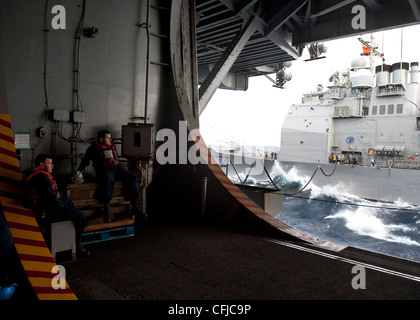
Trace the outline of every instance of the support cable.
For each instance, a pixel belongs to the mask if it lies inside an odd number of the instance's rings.
[[[338,163],[336,163],[334,168],[332,172],[329,174],[326,173],[321,166],[317,166],[309,180],[299,191],[292,193],[284,193],[277,185],[273,180],[264,164],[263,165],[264,170],[267,176],[272,184],[277,190],[282,192],[283,195],[290,196],[292,196],[300,193],[303,192],[313,179],[315,175],[319,168],[320,170],[324,176],[329,177],[333,175],[335,173]],[[244,186],[250,174],[253,167],[255,166],[257,159],[256,159],[253,164],[252,164],[244,181],[241,181],[242,186]],[[241,180],[233,163],[230,161],[232,165],[232,166],[236,173],[239,179]]]

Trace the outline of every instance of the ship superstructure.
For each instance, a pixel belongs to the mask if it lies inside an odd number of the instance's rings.
[[[329,79],[332,84],[327,90],[323,90],[322,86],[318,86],[317,91],[304,95],[300,103],[291,106],[284,121],[281,134],[280,160],[283,168],[296,167],[303,175],[310,175],[319,165],[336,166],[334,174],[330,177],[323,176],[315,178],[314,183],[320,186],[327,184],[335,185],[341,182],[350,192],[363,197],[376,200],[393,201],[402,200],[414,205],[419,203],[412,188],[417,187],[420,176],[420,164],[418,156],[420,149],[420,117],[419,98],[420,88],[418,75],[419,69],[418,62],[398,62],[391,65],[381,63],[373,69],[370,65],[368,56],[360,56],[352,61],[351,67],[341,73],[334,72]]]

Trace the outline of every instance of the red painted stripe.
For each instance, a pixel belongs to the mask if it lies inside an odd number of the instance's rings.
[[[59,273],[55,273],[44,271],[35,271],[29,270],[26,272],[28,277],[39,278],[43,278],[52,279],[58,276],[60,277],[58,278],[65,278]]]
[[[14,144],[14,140],[13,137],[8,136],[4,134],[0,133],[0,139],[10,143]]]
[[[249,197],[244,196],[246,197],[239,196],[235,196],[236,199],[246,200],[251,201],[253,201],[248,198]]]
[[[34,217],[33,213],[31,210],[22,208],[19,208],[7,206],[2,205],[4,211],[20,215],[30,217]]]
[[[0,182],[1,182],[15,186],[19,186],[20,188],[21,184],[21,181],[19,181],[12,179],[1,176],[0,177]]]
[[[27,261],[44,262],[55,263],[55,260],[51,257],[53,256],[41,256],[25,254],[19,254],[20,260],[23,261]]]
[[[10,229],[11,228],[18,229],[27,231],[40,232],[40,230],[38,226],[35,226],[29,225],[13,222],[7,222]]]
[[[229,179],[228,178],[225,173],[226,172],[222,171],[219,167],[218,169],[211,169],[211,170],[214,174],[224,178],[225,178]],[[230,182],[230,179],[229,180]]]
[[[26,273],[28,277],[39,278],[54,278],[57,274],[45,271],[37,271],[27,270]]]
[[[17,152],[13,151],[0,147],[0,153],[14,158],[16,157],[16,153]]]
[[[33,288],[37,294],[66,294],[73,293],[73,292],[70,288],[60,289],[55,289],[51,287],[33,287]]]
[[[226,186],[224,187],[230,191],[234,192],[238,194],[239,192],[239,194],[243,194],[239,189],[232,184],[231,186],[225,185]]]
[[[28,246],[42,247],[47,248],[47,246],[44,241],[37,240],[33,240],[20,238],[13,237],[13,241],[15,244],[30,245]]]
[[[10,165],[10,164],[2,162],[0,162],[0,168],[3,168],[8,170],[13,171],[20,173],[21,173],[19,166]]]
[[[18,200],[21,200],[22,199],[22,195],[21,193],[17,194],[16,193],[8,192],[0,190],[0,196],[7,198]]]
[[[2,119],[0,119],[0,125],[8,128],[11,129],[12,127],[10,122]]]
[[[243,205],[249,208],[253,208],[262,209],[260,207],[254,204],[245,204]]]

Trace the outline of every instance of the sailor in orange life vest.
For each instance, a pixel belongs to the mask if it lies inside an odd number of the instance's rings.
[[[89,165],[91,161],[96,173],[100,188],[100,199],[104,204],[104,222],[110,222],[109,204],[113,197],[114,188],[116,181],[121,181],[123,184],[123,192],[127,199],[130,199],[131,205],[131,214],[134,215],[137,222],[146,219],[146,215],[142,214],[138,208],[137,201],[140,191],[137,177],[126,170],[119,166],[118,155],[114,144],[113,144],[110,132],[106,130],[100,130],[97,135],[97,140],[87,149],[84,157],[78,169],[78,174]]]
[[[76,239],[76,253],[78,257],[84,257],[89,255],[89,251],[82,246],[81,241],[81,235],[87,224],[87,220],[86,216],[82,211],[75,209],[72,201],[69,197],[61,196],[56,182],[52,174],[54,166],[51,156],[46,154],[39,154],[34,161],[36,167],[26,181],[35,189],[39,199],[40,204],[46,215],[46,221],[49,223],[65,221],[73,221],[75,227]]]

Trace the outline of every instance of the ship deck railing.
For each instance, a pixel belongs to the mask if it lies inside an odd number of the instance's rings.
[[[411,160],[413,161],[407,160],[388,160],[387,165],[385,163],[384,167],[393,168],[416,169],[420,170],[420,160]]]

